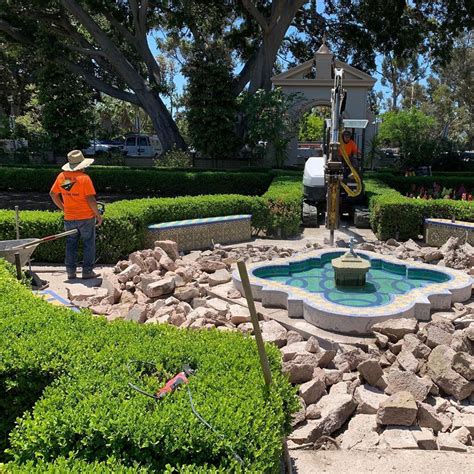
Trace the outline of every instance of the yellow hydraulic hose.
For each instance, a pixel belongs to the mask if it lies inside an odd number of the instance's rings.
[[[357,197],[361,193],[362,189],[362,181],[359,175],[356,170],[353,166],[350,159],[347,154],[343,145],[342,133],[339,138],[340,144],[341,142],[340,148],[341,154],[344,160],[348,166],[353,176],[356,183],[356,190],[352,191],[345,183],[341,181],[341,185],[346,192],[350,197]]]

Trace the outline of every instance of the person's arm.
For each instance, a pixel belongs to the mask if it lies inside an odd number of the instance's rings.
[[[99,211],[95,197],[95,195],[86,195],[86,200],[89,206],[93,212],[96,219],[97,223],[98,226],[102,224],[103,220],[103,219]]]
[[[64,211],[64,204],[61,197],[61,194],[50,191],[50,193],[49,194],[54,204],[62,211]]]

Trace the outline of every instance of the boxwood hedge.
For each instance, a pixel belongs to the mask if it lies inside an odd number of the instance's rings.
[[[269,234],[275,233],[280,228],[283,235],[293,235],[298,232],[301,221],[301,211],[302,187],[300,174],[276,174],[266,194],[253,197],[235,194],[196,196],[182,196],[174,198],[153,198],[119,201],[108,205],[103,226],[99,229],[97,243],[98,247],[97,254],[102,262],[113,262],[137,249],[143,248],[146,228],[148,224],[203,217],[211,217],[245,213],[252,214],[252,225],[257,232],[261,230]],[[39,237],[61,232],[63,228],[62,214],[58,212],[42,211],[22,211],[20,227],[22,237]],[[34,255],[35,260],[47,262],[61,262],[64,258],[64,239],[37,246]],[[0,210],[0,240],[13,239],[15,235],[14,222],[14,211]]]
[[[456,201],[443,199],[427,200],[408,198],[389,186],[385,181],[385,177],[374,175],[365,179],[365,187],[369,204],[371,227],[379,239],[385,240],[389,238],[394,238],[405,240],[412,238],[416,239],[423,231],[424,218],[432,217],[441,218],[450,218],[454,215],[456,219],[474,222],[474,202]]]
[[[207,194],[228,194],[230,189],[233,193],[244,195],[262,195],[268,188],[274,176],[273,172],[237,172],[174,170],[152,169],[133,169],[121,167],[91,167],[86,171],[91,177],[98,193],[138,194],[143,196],[158,197],[170,197],[183,195],[192,196]],[[0,191],[31,192],[48,192],[59,171],[57,167],[0,167]]]
[[[84,312],[78,314],[42,301],[14,279],[0,262],[0,428],[1,435],[0,460],[15,472],[62,472],[133,472],[237,472],[242,468],[232,454],[233,449],[244,461],[244,472],[277,472],[281,453],[282,439],[289,428],[289,414],[296,409],[295,391],[282,374],[280,353],[275,346],[266,345],[274,381],[270,391],[265,390],[254,339],[238,333],[182,330],[166,325],[142,325],[121,321],[111,323]],[[153,392],[169,377],[182,369],[183,364],[189,364],[197,370],[189,385],[196,408],[224,438],[211,431],[192,413],[187,391],[182,389],[158,402],[128,388],[129,381]],[[146,370],[135,360],[153,362],[153,370]]]

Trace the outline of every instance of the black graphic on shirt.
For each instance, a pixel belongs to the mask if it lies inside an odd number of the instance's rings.
[[[76,183],[76,181],[72,181],[68,179],[66,179],[61,185],[61,187],[67,191],[71,191],[71,190]]]

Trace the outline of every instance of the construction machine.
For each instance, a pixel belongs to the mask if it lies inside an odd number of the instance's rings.
[[[353,163],[341,144],[343,130],[365,129],[369,120],[349,120],[343,118],[347,95],[342,85],[343,79],[343,68],[334,68],[334,86],[331,91],[331,118],[326,120],[326,127],[324,151],[323,156],[311,157],[306,161],[303,175],[304,195],[302,210],[303,224],[307,227],[314,227],[323,222],[325,217],[326,226],[330,231],[330,244],[334,245],[334,231],[339,227],[340,215],[343,210],[349,211],[363,199],[363,184],[361,176],[361,168]]]

